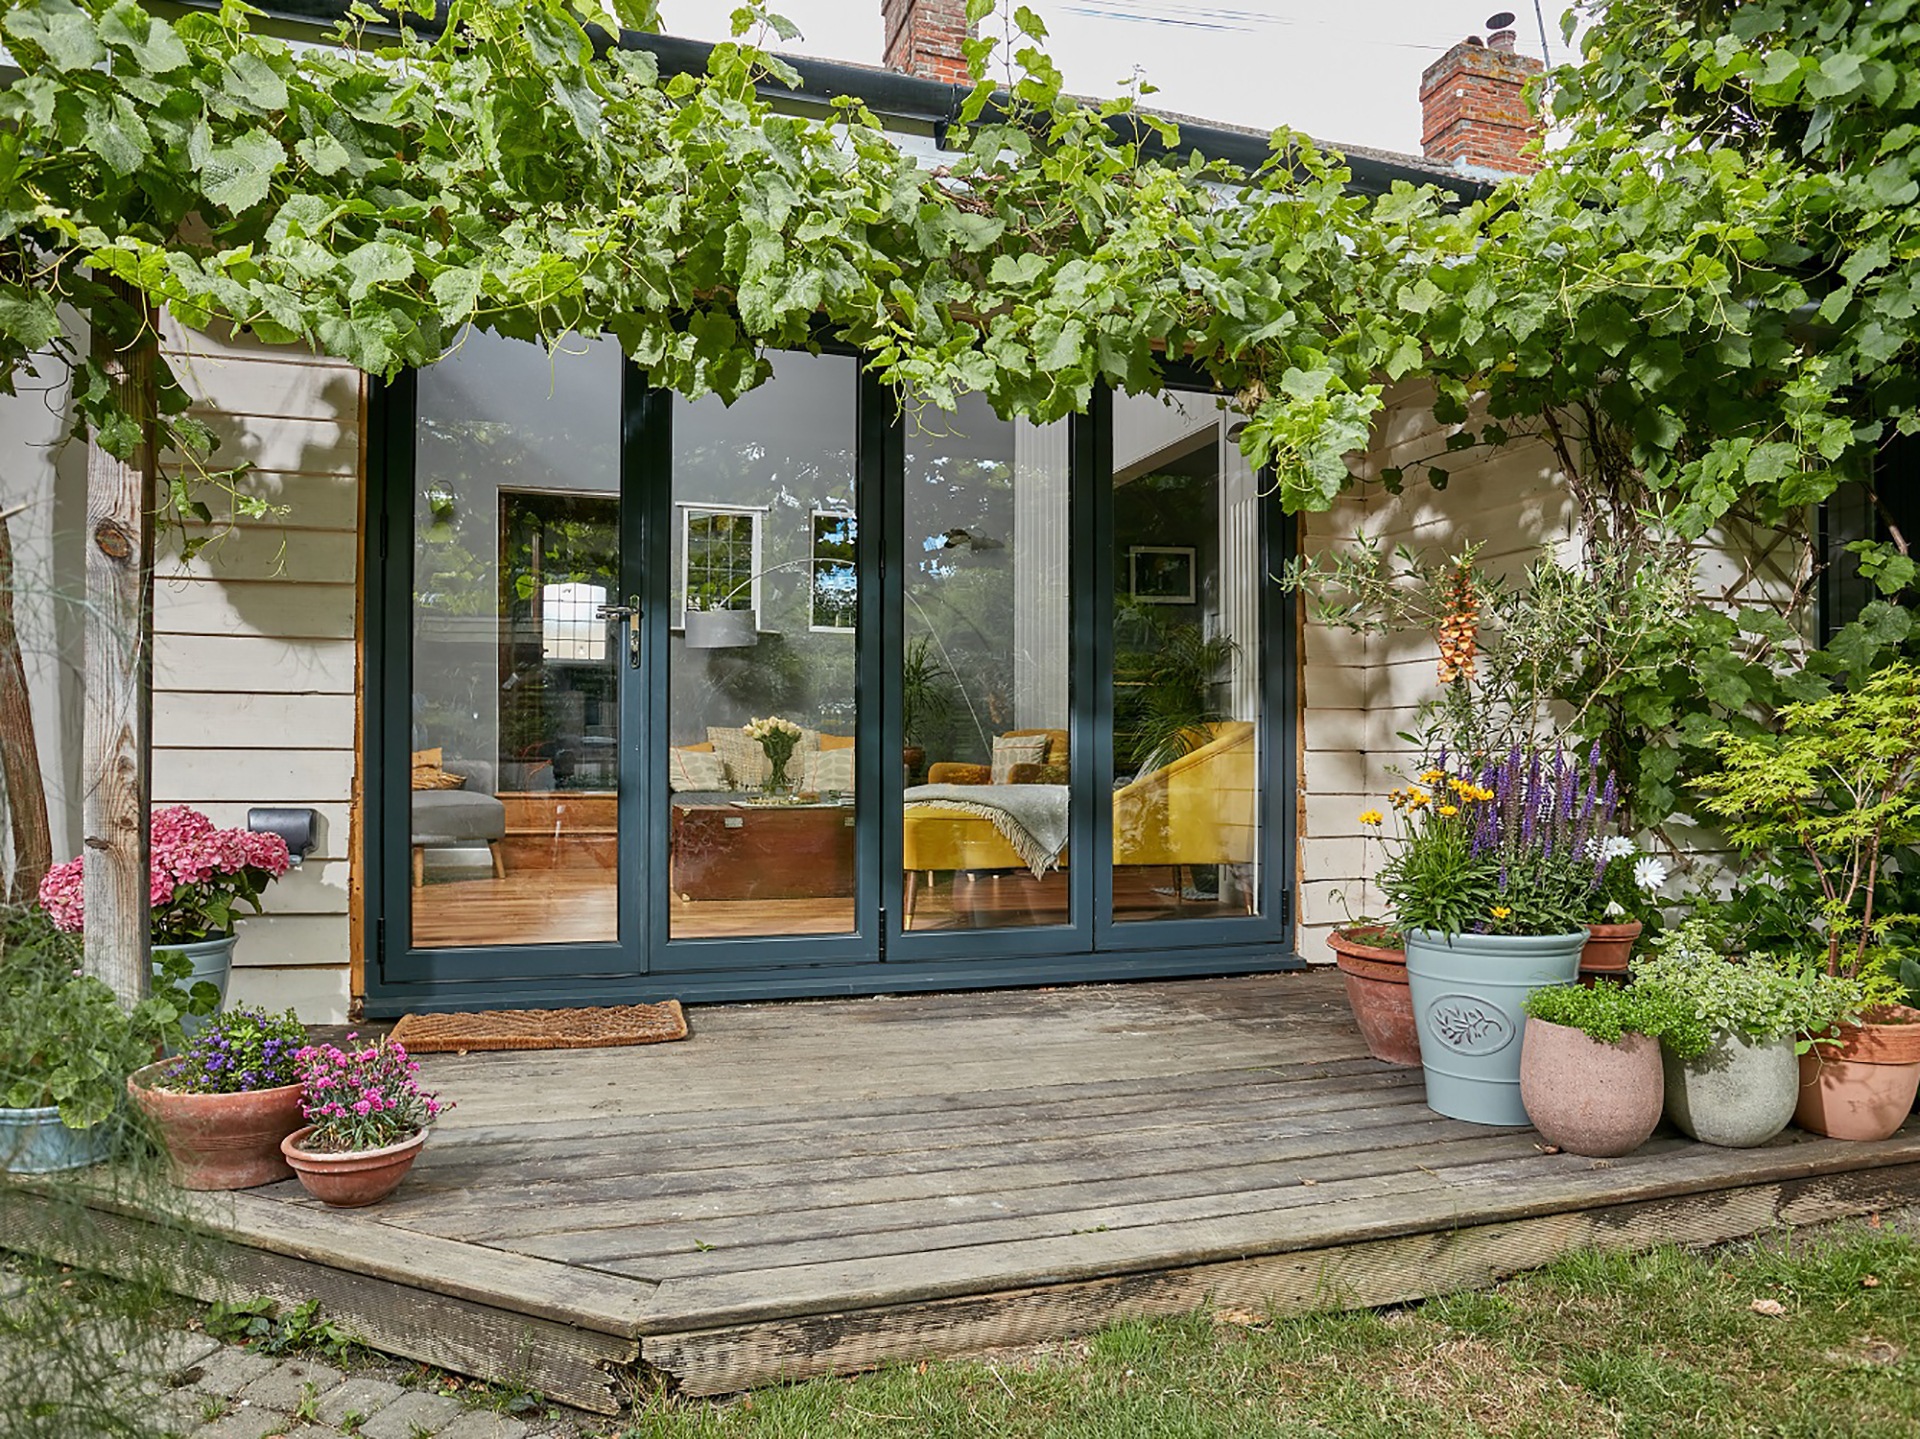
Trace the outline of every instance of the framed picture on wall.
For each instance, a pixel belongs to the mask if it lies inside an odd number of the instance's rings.
[[[1128,551],[1131,598],[1138,602],[1154,604],[1191,604],[1195,602],[1195,549],[1191,547],[1131,546]]]

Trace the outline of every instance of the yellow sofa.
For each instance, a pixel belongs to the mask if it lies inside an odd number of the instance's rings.
[[[1208,739],[1168,765],[1140,776],[1112,794],[1114,865],[1182,867],[1252,863],[1258,838],[1256,725],[1248,721],[1225,721],[1208,726]],[[987,819],[962,811],[928,805],[908,807],[903,819],[903,862],[910,877],[905,924],[912,926],[913,875],[958,870],[1024,870],[1020,857]],[[945,783],[982,783],[985,779],[960,778],[956,771],[983,770],[983,766],[935,766],[929,775],[946,770]]]

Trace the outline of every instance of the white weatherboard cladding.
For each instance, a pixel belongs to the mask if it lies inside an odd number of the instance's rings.
[[[286,510],[265,520],[245,521],[183,565],[177,543],[163,547],[155,588],[153,802],[193,804],[224,824],[241,824],[250,805],[310,805],[320,813],[318,850],[304,865],[266,892],[267,916],[244,922],[232,991],[237,1000],[297,1009],[308,1023],[344,1020],[350,996],[351,813],[359,772],[355,746],[356,620],[364,413],[363,378],[350,366],[235,336],[192,333],[169,323],[162,344],[194,400],[194,410],[222,439],[215,463],[251,462],[241,488]]]

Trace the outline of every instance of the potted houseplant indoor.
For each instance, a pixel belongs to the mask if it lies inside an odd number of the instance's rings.
[[[1420,1064],[1420,1051],[1406,969],[1406,957],[1400,932],[1388,922],[1359,919],[1330,932],[1327,941],[1336,958],[1351,1011],[1371,1056],[1384,1062],[1404,1066]],[[1376,810],[1361,815],[1364,822],[1377,823],[1383,819]]]
[[[1664,1083],[1660,1039],[1691,1021],[1665,992],[1642,984],[1573,984],[1540,989],[1528,998],[1520,1077],[1522,1099],[1528,1115],[1545,1140],[1566,1152],[1597,1157],[1624,1156],[1647,1142],[1663,1111]]]
[[[302,1124],[302,1087],[295,1057],[306,1044],[306,1031],[291,1010],[277,1017],[261,1009],[240,1008],[216,1015],[189,1040],[182,1055],[138,1069],[127,1081],[128,1092],[155,1129],[168,1153],[175,1183],[193,1190],[230,1190],[250,1188],[293,1176],[279,1143]]]
[[[903,741],[903,764],[908,784],[917,783],[927,770],[927,754],[925,744],[930,731],[944,724],[952,713],[954,702],[951,672],[934,653],[932,636],[923,634],[909,641],[904,649],[901,672],[901,710]]]
[[[415,1077],[418,1067],[402,1045],[383,1037],[371,1045],[355,1045],[356,1036],[349,1035],[347,1050],[330,1044],[303,1047],[296,1057],[303,1087],[301,1110],[308,1123],[281,1140],[281,1151],[308,1192],[332,1207],[360,1207],[377,1202],[398,1187],[421,1150],[431,1121],[451,1105],[421,1089]]]
[[[150,823],[150,931],[157,973],[163,955],[176,952],[187,960],[193,984],[209,983],[224,1003],[242,904],[259,914],[264,886],[286,873],[291,861],[284,838],[240,829],[217,829],[209,818],[185,805],[153,811]],[[39,887],[39,900],[57,928],[76,935],[84,929],[83,860],[77,858],[48,870]]]
[[[1659,938],[1654,953],[1636,962],[1635,985],[1661,992],[1686,1023],[1673,1023],[1662,1036],[1668,1116],[1686,1135],[1723,1147],[1751,1147],[1773,1139],[1794,1116],[1799,1084],[1799,1054],[1811,1046],[1801,1035],[1829,1027],[1861,1006],[1864,988],[1855,981],[1784,965],[1763,953],[1734,958],[1732,939],[1704,918],[1693,918]]]
[[[1521,1125],[1528,1121],[1518,1088],[1525,1000],[1535,989],[1575,979],[1603,864],[1595,857],[1617,808],[1617,781],[1598,772],[1598,750],[1582,764],[1556,748],[1516,748],[1473,774],[1451,768],[1444,755],[1410,785],[1389,795],[1400,828],[1378,873],[1405,940],[1407,967],[1429,1106],[1441,1114],[1484,1124]]]
[[[42,910],[19,908],[0,911],[0,1170],[13,1173],[42,1173],[81,1167],[106,1158],[113,1148],[118,1100],[128,1074],[181,1037],[179,1025],[187,1000],[175,984],[186,975],[186,961],[170,956],[155,995],[127,1009],[103,981],[80,972],[82,956],[78,941],[56,929]]]
[[[1895,853],[1920,845],[1920,668],[1903,661],[1874,673],[1855,689],[1781,708],[1775,731],[1750,736],[1722,735],[1718,742],[1719,770],[1697,781],[1707,810],[1723,819],[1729,839],[1745,854],[1768,858],[1780,876],[1794,858],[1811,870],[1825,953],[1805,956],[1829,977],[1861,985],[1860,1009],[1810,1031],[1816,1042],[1800,1055],[1800,1097],[1794,1120],[1803,1127],[1838,1139],[1886,1139],[1905,1122],[1920,1088],[1920,1011],[1899,1002],[1898,953],[1888,939],[1908,919],[1877,905],[1882,880]]]

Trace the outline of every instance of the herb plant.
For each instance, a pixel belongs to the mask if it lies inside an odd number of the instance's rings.
[[[1684,1032],[1693,1021],[1690,1013],[1669,992],[1641,984],[1598,983],[1591,986],[1576,984],[1556,985],[1535,991],[1525,1000],[1525,1011],[1532,1018],[1578,1030],[1601,1044],[1616,1044],[1627,1034],[1640,1034],[1659,1041],[1671,1033]]]
[[[1662,1039],[1683,1060],[1703,1054],[1721,1034],[1732,1033],[1760,1043],[1792,1036],[1803,1053],[1840,1022],[1855,1022],[1874,1000],[1873,988],[1860,979],[1827,973],[1818,965],[1797,965],[1760,954],[1734,959],[1727,955],[1725,933],[1703,920],[1691,919],[1656,940],[1653,954],[1636,960],[1634,986],[1657,994],[1674,1007],[1677,1019]]]
[[[159,1075],[158,1086],[177,1092],[199,1094],[225,1094],[255,1091],[291,1085],[301,1080],[296,1057],[306,1043],[306,1031],[291,1009],[276,1017],[262,1008],[223,1011],[191,1038],[182,1054]]]
[[[302,1111],[312,1129],[302,1147],[319,1152],[348,1152],[379,1148],[398,1143],[423,1130],[451,1104],[422,1089],[417,1082],[418,1062],[410,1059],[403,1045],[383,1036],[373,1045],[354,1046],[355,1035],[348,1035],[348,1049],[329,1044],[303,1047],[295,1057],[304,1088]]]

